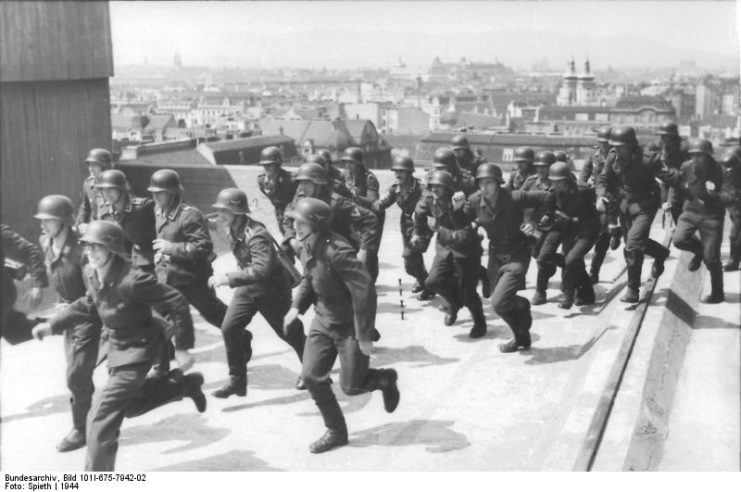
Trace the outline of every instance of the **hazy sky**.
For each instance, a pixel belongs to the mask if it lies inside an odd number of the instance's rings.
[[[580,59],[589,56],[596,68],[647,65],[653,63],[672,65],[681,59],[695,58],[700,65],[738,64],[737,5],[732,1],[687,2],[683,1],[634,2],[614,1],[484,1],[472,2],[422,1],[388,2],[369,1],[325,2],[113,2],[110,7],[115,61],[117,65],[135,63],[172,64],[174,52],[180,52],[185,65],[286,67],[335,68],[362,66],[388,67],[400,57],[410,66],[427,66],[436,54],[447,60],[456,60],[462,56],[479,61],[499,60],[511,66],[526,68],[536,59],[547,58],[559,69],[572,55]]]

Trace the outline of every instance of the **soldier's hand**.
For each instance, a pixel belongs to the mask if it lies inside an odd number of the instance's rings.
[[[436,218],[434,217],[428,216],[427,219],[427,223],[429,228],[433,231],[437,231],[438,229],[438,222]]]
[[[357,253],[356,258],[364,265],[366,265],[368,256],[368,253],[366,249],[360,249]]]
[[[32,335],[36,340],[42,341],[44,337],[52,335],[52,330],[50,324],[47,322],[42,322],[33,327],[32,331]]]
[[[358,342],[360,351],[365,355],[369,357],[370,357],[373,352],[374,347],[372,341],[360,341]]]
[[[671,207],[671,205],[669,202],[666,202],[662,203],[661,207],[664,212],[668,211]]]
[[[605,212],[608,201],[605,197],[602,196],[598,196],[596,200],[595,206],[597,211],[600,212]]]
[[[41,287],[34,287],[30,289],[28,294],[29,302],[31,308],[36,308],[40,303],[42,299]]]
[[[608,232],[611,236],[614,236],[619,235],[620,231],[620,226],[616,224],[608,224],[607,228]]]
[[[410,245],[414,247],[414,248],[418,248],[421,246],[422,240],[420,236],[418,235],[413,235],[410,240]]]
[[[533,236],[535,230],[533,224],[529,222],[526,222],[521,225],[520,229],[525,235],[529,236]]]
[[[175,349],[175,358],[178,364],[180,369],[185,373],[194,365],[195,361],[194,357],[189,350],[179,350]]]
[[[172,249],[172,243],[166,240],[162,239],[156,239],[152,242],[153,250],[157,253],[166,254],[170,254]]]
[[[290,246],[293,251],[291,251],[295,254],[298,254],[299,252],[300,247],[300,243],[297,239],[293,238],[289,240],[289,242]]]
[[[465,194],[461,191],[457,191],[459,192],[454,193],[452,197],[452,201],[453,209],[456,210],[460,210],[463,206],[465,202]]]
[[[371,208],[373,212],[377,214],[378,213],[381,211],[381,207],[380,206],[379,201],[375,201],[371,204]]]
[[[709,180],[705,182],[706,191],[707,190],[708,192],[712,192],[716,190],[716,187],[714,182]]]
[[[219,275],[215,275],[211,276],[208,280],[208,286],[213,289],[219,287],[226,285],[229,285],[229,280],[227,274],[221,274]]]
[[[288,336],[289,327],[297,320],[299,315],[299,311],[297,308],[291,307],[284,317],[283,322],[283,331],[284,335]]]
[[[76,226],[77,231],[79,235],[83,235],[85,232],[88,226],[88,224],[86,223],[81,223]]]

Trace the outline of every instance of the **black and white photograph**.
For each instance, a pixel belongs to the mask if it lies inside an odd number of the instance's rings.
[[[574,477],[599,476],[587,489],[664,488],[658,480],[672,477],[672,487],[737,487],[741,463],[741,114],[739,25],[741,4],[732,1],[6,1],[0,3],[0,168],[3,271],[0,355],[0,463],[5,490],[166,490],[171,476],[186,489],[247,487],[355,488],[568,487]],[[251,472],[306,472],[275,483]],[[621,472],[665,472],[633,484]],[[517,472],[488,476],[458,472]],[[713,472],[678,477],[670,472]]]

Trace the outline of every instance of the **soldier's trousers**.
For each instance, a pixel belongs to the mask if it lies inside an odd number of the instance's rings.
[[[475,320],[483,321],[483,308],[481,299],[476,290],[478,279],[478,270],[480,263],[480,255],[465,257],[456,257],[450,252],[440,248],[436,254],[424,287],[431,291],[440,294],[448,303],[454,312],[464,306],[468,308]]]
[[[731,224],[731,228],[729,237],[730,249],[730,258],[729,262],[732,264],[738,265],[741,259],[741,204],[737,204],[731,207],[727,207],[727,212],[729,216]]]
[[[25,314],[14,309],[14,305],[17,298],[17,292],[14,281],[8,273],[5,268],[2,268],[0,299],[1,306],[0,317],[0,334],[8,343],[13,345],[19,343],[33,339],[31,332],[34,323],[27,318]]]
[[[611,236],[608,231],[607,227],[608,223],[608,219],[607,214],[601,213],[599,217],[600,223],[599,231],[594,246],[594,251],[591,262],[590,272],[593,276],[598,277],[608,249],[611,241]]]
[[[167,403],[180,400],[185,394],[185,385],[182,374],[179,369],[171,371],[166,377],[156,378],[146,378],[152,362],[143,362],[109,369],[109,377],[105,387],[95,395],[87,420],[87,453],[85,467],[85,471],[114,471],[118,445],[118,438],[124,417],[138,416]]]
[[[552,230],[544,234],[543,238],[539,241],[534,252],[537,259],[538,272],[536,279],[536,290],[543,292],[547,289],[548,283],[551,277],[556,273],[557,265],[557,252],[562,240],[562,234],[560,231]]]
[[[233,297],[228,307],[221,329],[225,345],[230,378],[236,383],[244,384],[247,379],[245,353],[245,336],[247,332],[246,328],[256,313],[260,313],[272,328],[276,335],[288,343],[294,349],[300,361],[303,355],[305,340],[302,321],[298,320],[288,329],[288,335],[283,334],[283,318],[290,308],[291,302],[291,292],[272,292],[262,295],[255,295],[250,285],[236,288]]]
[[[521,289],[531,257],[530,252],[525,248],[515,254],[498,254],[494,248],[490,247],[489,252],[488,268],[489,280],[492,287],[491,303],[493,309],[510,327],[518,341],[528,329],[531,322],[530,307],[529,301],[523,297],[517,295],[517,291]]]
[[[640,209],[634,204],[629,204],[628,210],[620,209],[620,223],[624,241],[624,256],[626,260],[628,277],[628,287],[635,290],[639,289],[641,281],[641,275],[644,256],[646,254],[656,259],[664,259],[669,255],[669,250],[649,237],[651,226],[659,206],[653,206]],[[630,209],[636,206],[636,210]]]
[[[189,284],[177,285],[173,286],[181,292],[192,306],[202,315],[204,319],[215,327],[220,328],[222,324],[228,307],[217,297],[214,290],[208,287],[205,278],[204,280]]]
[[[428,272],[424,263],[423,253],[409,244],[410,237],[402,231],[403,247],[404,247],[402,255],[406,273],[413,277],[423,286],[428,276]]]
[[[93,375],[97,363],[100,340],[101,326],[99,322],[86,322],[64,331],[64,341],[66,357],[66,381],[71,394],[70,401],[74,428],[84,432],[86,428],[86,419],[92,403],[92,397],[94,392]]]
[[[376,215],[378,222],[379,235],[374,247],[367,251],[367,268],[374,284],[379,274],[379,261],[378,256],[380,248],[383,231],[383,228],[385,220],[385,213],[381,213]]]
[[[598,236],[598,227],[582,227],[575,233],[563,235],[564,268],[563,283],[562,289],[566,294],[572,293],[578,288],[581,290],[585,290],[591,287],[591,280],[587,274],[584,259],[585,255],[591,250]]]
[[[340,387],[346,395],[357,395],[379,389],[385,370],[369,368],[369,357],[360,351],[358,342],[354,337],[354,328],[352,323],[327,325],[316,316],[311,325],[305,345],[302,367],[302,378],[322,414],[326,427],[333,430],[346,431],[345,421],[330,384],[329,375],[338,356],[340,361]]]
[[[718,290],[722,291],[722,267],[720,257],[720,249],[723,233],[724,215],[716,216],[703,215],[692,211],[684,211],[680,217],[672,239],[675,246],[679,249],[689,251],[697,255],[701,255],[706,266],[710,273],[714,291]],[[701,235],[699,241],[695,235],[696,231]]]

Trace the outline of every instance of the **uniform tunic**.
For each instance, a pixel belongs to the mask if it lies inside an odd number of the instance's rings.
[[[85,224],[98,219],[99,217],[99,211],[105,204],[105,200],[96,185],[96,178],[89,176],[83,182],[82,202],[78,212],[76,223],[78,225]]]
[[[280,167],[277,178],[273,179],[266,173],[260,173],[257,178],[258,185],[261,191],[270,201],[274,208],[276,219],[280,230],[283,235],[283,226],[285,209],[294,198],[298,184],[290,172]]]
[[[120,212],[112,204],[107,203],[101,208],[99,215],[100,219],[117,223],[123,228],[132,244],[131,258],[133,266],[154,273],[154,252],[152,248],[152,242],[157,238],[155,212],[155,204],[152,199],[131,197],[127,196],[124,207]]]

